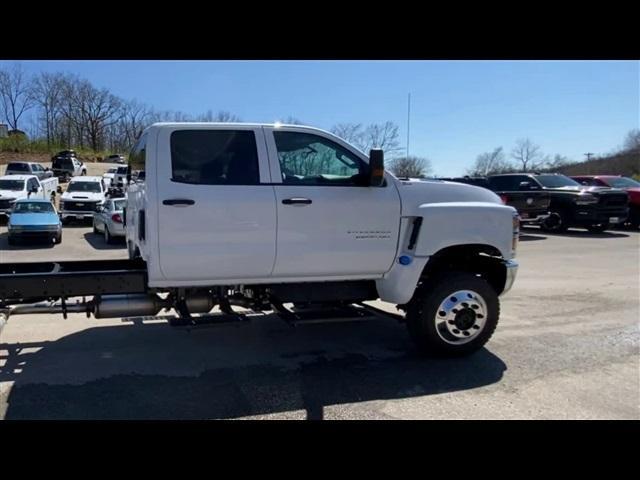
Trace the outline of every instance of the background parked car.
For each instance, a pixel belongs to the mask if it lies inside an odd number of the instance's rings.
[[[105,162],[122,164],[126,163],[125,157],[123,155],[119,154],[113,154],[108,156],[105,160]]]
[[[15,245],[18,240],[29,239],[41,239],[60,244],[62,240],[62,227],[60,218],[52,202],[47,199],[37,199],[21,199],[17,201],[10,213],[8,224],[8,241],[9,245]]]
[[[48,178],[41,180],[34,175],[5,175],[0,178],[0,215],[5,215],[11,211],[15,202],[21,199],[34,199],[38,198],[53,201],[58,187],[58,178]]]
[[[5,175],[33,175],[37,176],[40,180],[52,177],[54,173],[48,168],[42,167],[39,163],[33,162],[10,162],[7,166],[5,171]]]
[[[591,187],[582,185],[565,175],[553,174],[513,173],[515,174],[494,175],[490,178],[497,179],[509,177],[511,181],[521,184],[525,182],[529,183],[530,187],[535,187],[549,194],[551,201],[549,208],[550,215],[541,225],[542,229],[548,231],[562,232],[571,227],[587,228],[590,232],[599,233],[603,232],[613,225],[624,221],[628,215],[628,194],[623,190],[604,187]]]
[[[113,167],[106,170],[108,171],[103,174],[103,177],[105,181],[105,185],[108,189],[111,186],[113,178],[114,178],[115,174],[117,171],[117,167]]]
[[[60,213],[63,223],[70,219],[82,220],[91,217],[98,211],[98,207],[102,206],[106,198],[106,190],[103,177],[95,176],[85,176],[72,179],[69,184],[65,192],[60,199]]]
[[[616,188],[624,190],[629,194],[629,217],[627,223],[633,228],[637,229],[640,225],[640,183],[628,177],[605,175],[584,175],[570,177],[585,186],[600,186]]]
[[[52,157],[52,168],[54,175],[63,181],[69,181],[70,177],[85,175],[87,174],[87,170],[83,162],[80,161],[73,150],[64,150]]]
[[[105,242],[109,244],[113,243],[114,237],[125,237],[125,232],[123,222],[124,211],[126,204],[126,198],[117,198],[107,200],[102,207],[100,207],[93,217],[93,232],[97,234],[102,232],[104,236]]]

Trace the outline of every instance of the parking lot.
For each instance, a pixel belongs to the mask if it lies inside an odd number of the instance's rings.
[[[525,230],[519,248],[520,271],[513,290],[502,299],[502,316],[495,335],[485,348],[471,357],[452,360],[425,359],[417,357],[403,325],[383,317],[363,322],[309,325],[292,328],[273,315],[256,316],[250,323],[219,326],[169,327],[163,318],[89,319],[80,314],[20,316],[12,318],[0,337],[0,417],[8,419],[38,418],[73,419],[190,419],[213,418],[408,419],[640,419],[640,302],[639,297],[640,233],[625,230],[593,235],[579,229],[562,235],[544,234],[534,228]],[[65,226],[63,244],[49,247],[27,246],[7,247],[5,226],[0,226],[0,262],[127,257],[124,245],[108,245],[87,226]]]

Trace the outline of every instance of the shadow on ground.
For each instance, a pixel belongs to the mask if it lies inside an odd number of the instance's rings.
[[[126,247],[124,237],[113,237],[113,244],[107,244],[102,233],[97,234],[92,232],[88,232],[84,234],[84,238],[94,249],[99,250],[108,250],[121,249]]]
[[[403,327],[393,321],[377,319],[368,323],[305,326],[294,329],[273,320],[261,329],[257,325],[189,329],[168,327],[165,323],[142,323],[92,328],[49,342],[12,344],[0,343],[0,359],[6,362],[0,369],[0,381],[14,381],[8,400],[6,419],[221,419],[305,410],[307,419],[323,419],[325,406],[422,396],[476,388],[498,382],[507,368],[501,360],[484,348],[468,358],[442,360],[417,357]],[[41,348],[36,353],[28,353],[32,348]]]

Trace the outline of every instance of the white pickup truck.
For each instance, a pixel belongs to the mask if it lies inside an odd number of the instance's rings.
[[[410,334],[422,352],[449,355],[469,354],[484,345],[495,330],[499,315],[499,296],[511,288],[517,269],[515,257],[520,222],[515,209],[504,205],[492,191],[468,185],[439,181],[401,181],[384,170],[382,151],[373,149],[368,156],[331,133],[310,127],[254,124],[158,123],[146,128],[129,155],[129,168],[145,170],[147,181],[128,185],[125,219],[126,238],[130,259],[144,265],[145,293],[121,298],[102,298],[90,308],[95,316],[154,315],[164,308],[175,308],[184,319],[219,305],[222,311],[232,313],[231,305],[274,311],[289,318],[312,305],[328,308],[380,299],[402,309]]]
[[[82,176],[78,177],[73,177],[69,183],[66,190],[62,195],[60,199],[60,215],[63,223],[70,219],[76,219],[81,220],[87,218],[92,218],[94,214],[105,203],[107,190],[104,178],[96,176]]]
[[[5,215],[10,211],[17,200],[25,198],[41,198],[54,200],[58,184],[58,179],[53,177],[40,180],[36,175],[17,175],[13,174],[0,177],[0,215]]]

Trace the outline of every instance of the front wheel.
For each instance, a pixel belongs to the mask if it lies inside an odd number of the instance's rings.
[[[561,211],[555,212],[552,211],[547,218],[546,217],[540,225],[542,230],[546,232],[554,232],[561,233],[567,231],[568,227],[566,217]]]
[[[407,326],[412,339],[422,354],[441,356],[459,356],[471,354],[485,345],[492,335],[497,325],[499,316],[499,301],[497,292],[486,280],[469,273],[455,272],[436,277],[419,286],[408,306],[406,317]]]

